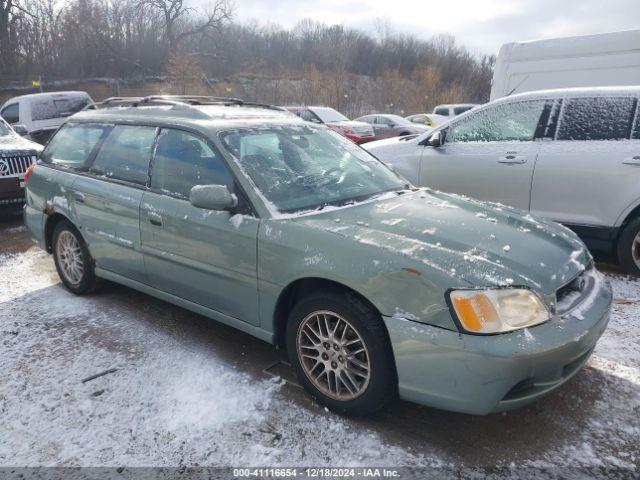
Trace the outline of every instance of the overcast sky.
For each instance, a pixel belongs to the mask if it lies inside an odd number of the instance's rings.
[[[274,23],[290,29],[302,18],[311,18],[331,24],[339,24],[358,28],[374,34],[376,18],[389,22],[395,32],[410,33],[426,39],[440,33],[451,33],[463,44],[476,53],[496,54],[501,44],[512,41],[607,32],[640,28],[640,0],[236,0],[236,20],[243,23],[255,20],[262,23]]]

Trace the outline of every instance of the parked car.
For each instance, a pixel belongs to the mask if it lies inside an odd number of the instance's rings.
[[[14,127],[15,131],[21,135],[40,144],[45,144],[53,133],[64,121],[67,117],[85,108],[93,102],[91,98],[86,92],[69,91],[67,92],[51,92],[25,95],[12,98],[4,103],[0,109],[0,116]]]
[[[362,116],[355,120],[370,124],[373,128],[376,140],[394,137],[423,133],[430,129],[425,125],[420,125],[414,124],[400,116],[389,114],[374,114]]]
[[[301,384],[323,404],[336,411],[356,415],[374,412],[399,393],[401,398],[444,409],[480,414],[520,407],[559,387],[585,364],[607,324],[613,294],[606,280],[595,269],[589,252],[571,230],[508,208],[411,187],[374,157],[336,133],[265,106],[181,98],[177,100],[151,98],[120,107],[81,112],[70,119],[54,136],[28,175],[25,221],[32,239],[52,255],[63,285],[78,295],[95,290],[101,278],[118,282],[227,324],[269,342],[284,346]]]
[[[406,117],[406,121],[407,120],[413,123],[424,125],[433,128],[449,120],[449,117],[441,115],[425,113],[420,114],[416,114]]]
[[[553,88],[592,87],[617,85],[636,86],[640,83],[640,29],[617,32],[530,41],[508,43],[501,46],[495,65],[490,97],[491,100],[519,93]]]
[[[364,143],[375,139],[373,128],[368,123],[350,120],[335,109],[327,107],[315,107],[289,106],[284,108],[298,116],[304,120],[312,123],[323,124],[358,144]]]
[[[576,231],[592,249],[616,256],[627,272],[640,274],[640,131],[637,110],[640,87],[621,88],[567,89],[526,93],[501,99],[469,112],[423,136],[400,143],[391,141],[369,144],[367,148],[415,184],[506,204],[564,224]]]
[[[457,104],[443,105],[439,105],[434,108],[433,114],[441,115],[442,116],[451,118],[461,114],[480,105],[478,104],[467,103],[465,104]]]
[[[24,204],[24,175],[29,166],[36,161],[37,156],[42,149],[42,146],[23,138],[13,131],[13,130],[5,121],[0,118],[0,209],[4,210],[21,208]]]

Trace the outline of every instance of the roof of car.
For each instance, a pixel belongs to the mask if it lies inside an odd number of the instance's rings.
[[[43,98],[50,97],[86,97],[90,98],[87,92],[81,91],[55,91],[53,92],[47,92],[28,94],[13,97],[6,102],[5,103],[13,102],[18,100],[31,99]]]
[[[640,94],[640,86],[608,86],[606,87],[584,87],[564,88],[540,90],[520,93],[498,99],[496,101],[502,100],[506,101],[515,99],[548,97],[581,96],[636,96]]]
[[[246,102],[236,98],[204,97],[155,96],[141,98],[137,97],[123,98],[115,97],[107,100],[97,105],[97,109],[85,110],[71,117],[71,121],[77,122],[118,123],[132,123],[184,125],[196,125],[215,128],[228,127],[240,127],[248,124],[252,125],[270,123],[304,123],[301,119],[279,107],[268,105]]]

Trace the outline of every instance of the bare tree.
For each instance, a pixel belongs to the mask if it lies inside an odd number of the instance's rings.
[[[232,19],[233,5],[227,0],[215,0],[204,15],[200,14],[193,8],[186,5],[184,0],[139,0],[140,7],[147,6],[161,14],[163,21],[163,36],[170,54],[176,51],[180,46],[181,42],[191,37],[201,34],[205,34],[212,30],[219,30]]]

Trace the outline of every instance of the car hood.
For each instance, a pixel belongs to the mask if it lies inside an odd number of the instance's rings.
[[[416,137],[412,136],[398,136],[385,139],[373,141],[362,145],[365,150],[373,151],[379,148],[405,144],[408,142],[415,141]],[[416,134],[421,134],[428,130],[424,130],[419,132],[416,131]]]
[[[15,134],[10,135],[0,136],[0,153],[6,153],[18,151],[28,151],[32,152],[34,151],[38,153],[42,151],[43,146]]]
[[[411,259],[420,271],[431,271],[441,278],[445,277],[449,287],[461,286],[462,280],[472,287],[489,287],[513,285],[527,286],[544,295],[549,295],[578,275],[593,260],[584,245],[573,232],[557,224],[536,218],[505,206],[480,202],[453,195],[423,189],[405,193],[394,198],[361,204],[305,216],[295,219],[311,227],[327,231],[359,243],[369,245],[402,257],[404,261]]]

